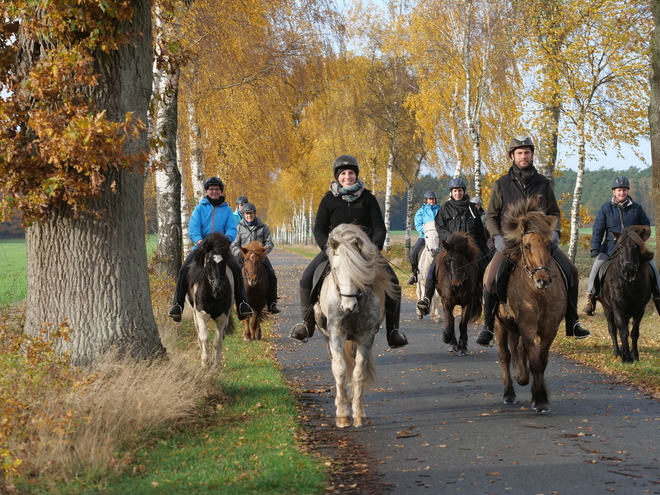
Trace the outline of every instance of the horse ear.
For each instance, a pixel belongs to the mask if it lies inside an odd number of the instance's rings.
[[[444,249],[448,251],[449,249],[448,242],[447,244],[446,240],[442,240],[442,244],[444,248]]]
[[[355,244],[359,252],[360,251],[361,253],[364,243],[362,237],[358,236],[356,236],[355,240]]]
[[[621,235],[621,233],[620,232],[612,231],[611,232],[611,233],[615,239],[615,240],[619,240],[618,239]]]
[[[247,254],[248,250],[245,247],[241,246],[239,247],[240,251],[244,254]]]
[[[330,237],[328,241],[328,244],[331,249],[336,250],[339,244],[337,240],[332,237]]]

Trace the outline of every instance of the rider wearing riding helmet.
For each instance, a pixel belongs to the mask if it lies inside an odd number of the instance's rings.
[[[466,193],[467,187],[466,181],[459,177],[451,179],[448,187],[451,195],[449,200],[444,203],[435,219],[436,230],[440,241],[446,241],[453,232],[464,232],[468,233],[482,254],[479,262],[480,274],[483,274],[489,258],[489,249],[487,245],[487,239],[478,209]],[[435,259],[426,275],[427,279],[426,289],[424,297],[417,302],[417,306],[422,314],[428,314],[430,307],[430,303],[435,291],[437,282],[435,278]]]
[[[630,183],[626,177],[618,176],[612,180],[612,198],[601,206],[598,212],[592,229],[592,233],[590,254],[595,260],[590,273],[587,292],[588,303],[583,310],[584,314],[593,315],[596,305],[595,282],[600,266],[610,257],[614,254],[616,247],[616,240],[611,232],[621,233],[625,227],[636,225],[650,226],[650,221],[642,206],[634,201],[629,195]],[[652,268],[652,274],[655,278],[652,291],[655,305],[660,314],[660,278],[657,267],[652,259],[649,264]]]
[[[189,220],[188,234],[194,245],[193,249],[186,258],[179,272],[174,297],[174,304],[167,315],[176,322],[180,322],[188,289],[188,269],[194,258],[194,251],[208,234],[212,232],[218,232],[229,238],[230,242],[234,241],[237,233],[235,222],[231,209],[225,200],[223,183],[218,177],[211,177],[205,181],[204,188],[206,195],[195,208]],[[234,277],[234,292],[238,317],[243,320],[252,314],[252,310],[247,301],[240,267],[235,257],[231,256],[227,261]]]
[[[301,281],[300,294],[303,322],[295,325],[291,332],[290,337],[301,342],[306,342],[315,332],[315,320],[313,308],[320,292],[320,283],[314,284],[314,273],[321,263],[327,262],[326,248],[330,232],[340,224],[351,223],[362,226],[373,243],[382,251],[386,235],[386,230],[381,210],[375,197],[358,178],[359,168],[357,160],[351,155],[341,155],[333,162],[333,172],[336,180],[331,183],[330,191],[325,194],[318,207],[314,230],[315,239],[321,250],[304,271]],[[400,304],[401,300],[399,282],[392,268],[387,265],[394,283],[398,290],[398,296],[394,299],[387,298],[385,303],[386,315],[386,332],[388,345],[392,348],[402,347],[408,344],[407,338],[399,329]]]
[[[504,251],[504,242],[501,229],[501,222],[507,206],[522,198],[539,197],[545,206],[546,215],[556,216],[559,229],[560,211],[550,179],[538,173],[533,164],[533,158],[535,147],[531,138],[524,136],[512,138],[509,144],[508,153],[512,163],[508,173],[493,183],[486,219],[487,228],[492,236],[496,250],[489,267],[487,278],[484,285],[484,314],[485,324],[476,341],[481,345],[489,345],[494,335],[494,319],[496,306],[499,301],[496,293],[495,278],[501,263],[505,260]],[[579,278],[577,269],[567,256],[557,247],[560,239],[559,231],[555,231],[552,249],[553,257],[568,280],[567,295],[567,304],[565,316],[566,328],[566,335],[584,339],[591,334],[581,323],[578,318],[577,305],[579,286]]]
[[[244,205],[248,203],[248,198],[245,196],[239,196],[236,201],[236,207],[233,213],[235,220],[237,226],[243,218],[243,213]]]
[[[425,246],[424,224],[435,219],[440,207],[437,203],[437,197],[435,191],[427,191],[424,195],[424,203],[415,214],[414,221],[415,228],[420,235],[412,249],[410,257],[410,261],[412,269],[412,274],[407,282],[410,286],[417,282],[419,254]]]
[[[266,249],[266,254],[270,253],[274,246],[268,226],[262,222],[260,218],[256,217],[256,206],[249,202],[244,204],[242,209],[243,219],[237,224],[237,234],[232,246],[232,252],[238,259],[242,261],[243,253],[240,248],[254,241],[259,241]],[[266,256],[263,261],[268,271],[269,294],[267,296],[267,310],[272,314],[278,314],[280,311],[276,304],[277,298],[277,278],[271,262]]]

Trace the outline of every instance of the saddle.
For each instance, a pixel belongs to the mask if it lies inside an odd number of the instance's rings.
[[[515,269],[517,265],[514,261],[508,258],[505,258],[498,268],[495,277],[495,289],[498,299],[503,303],[507,303],[507,291],[509,276]],[[567,268],[562,266],[557,259],[553,255],[553,259],[559,268],[561,274],[566,287],[569,288],[570,278],[570,272]]]
[[[613,260],[615,256],[611,256],[601,264],[594,280],[594,297],[597,297],[600,293],[601,288],[607,271]]]
[[[313,279],[311,294],[311,299],[312,303],[317,301],[322,287],[323,281],[330,271],[329,260],[325,260],[318,265],[314,272]]]

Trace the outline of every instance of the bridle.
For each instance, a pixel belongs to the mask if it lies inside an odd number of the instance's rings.
[[[522,245],[522,237],[520,242],[521,248],[521,256],[523,263],[522,267],[525,272],[529,277],[533,279],[535,273],[539,271],[544,270],[550,274],[550,268],[547,266],[537,266],[533,268],[528,268],[529,264],[526,256],[524,247]],[[532,230],[528,230],[523,234],[523,238],[526,235],[536,233]]]
[[[340,297],[351,298],[359,299],[362,295],[362,291],[358,289],[356,293],[354,294],[345,294],[341,292],[340,286],[335,275],[334,270],[329,270],[331,271],[333,279],[335,285],[335,289],[337,293]],[[334,257],[339,256],[335,252]]]
[[[251,271],[246,270],[245,265],[245,258],[244,256],[242,270],[243,268],[243,277],[247,282],[252,274],[256,278],[256,282],[259,282],[263,279],[260,277],[260,273],[263,273],[263,261],[260,265],[260,260],[254,262],[255,266],[255,270],[249,270]]]

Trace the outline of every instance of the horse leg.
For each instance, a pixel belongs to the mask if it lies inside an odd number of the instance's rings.
[[[449,345],[449,353],[457,352],[457,342],[455,336],[455,319],[453,313],[453,307],[449,307],[451,306],[443,300],[443,307],[446,317],[446,321],[445,328],[443,334],[443,342]]]
[[[461,321],[459,325],[459,333],[460,331],[458,342],[458,355],[463,356],[467,355],[468,337],[468,325],[469,315],[471,311],[471,307],[469,303],[465,306],[463,306],[462,310]]]
[[[517,402],[510,371],[511,361],[511,353],[508,346],[508,330],[500,326],[501,331],[497,332],[496,333],[498,344],[498,355],[503,375],[503,388],[504,386],[503,400],[504,404],[514,404]]]
[[[618,344],[618,330],[614,320],[613,312],[607,309],[604,305],[603,307],[608,325],[608,331],[610,335],[613,344],[614,354],[615,358],[621,355],[621,351]]]
[[[369,343],[357,345],[352,380],[352,398],[353,426],[358,427],[363,426],[366,418],[363,399],[365,383],[369,382],[368,370],[371,348],[373,344],[373,337]]]
[[[328,343],[332,362],[331,366],[336,385],[336,396],[335,400],[336,412],[336,426],[340,428],[351,426],[350,410],[347,391],[347,365],[345,361],[344,350],[343,351],[345,339],[337,335],[337,329],[329,329],[330,339]]]
[[[532,375],[532,384],[531,388],[532,396],[532,405],[537,413],[544,413],[550,411],[548,395],[544,380],[544,373],[545,367],[542,355],[543,351],[539,351],[533,339],[531,342],[525,340],[525,346],[527,347],[529,367]],[[546,361],[547,363],[547,354]]]
[[[247,342],[251,340],[250,321],[252,318],[252,316],[249,316],[243,320],[244,330],[243,335],[243,339],[246,343]]]
[[[194,308],[194,319],[198,337],[198,342],[201,352],[201,364],[202,368],[206,368],[208,361],[208,339],[209,335],[207,325],[207,319],[206,315]]]
[[[529,360],[529,356],[528,347],[530,343],[524,341],[522,337],[517,337],[516,340],[517,345],[515,346],[516,351],[514,356],[516,365],[518,369],[518,372],[516,376],[516,381],[519,385],[524,386],[528,385],[530,380],[530,372],[528,364]],[[534,346],[534,341],[532,341],[530,345]]]
[[[615,321],[619,329],[619,335],[621,342],[621,357],[623,363],[630,363],[634,362],[630,349],[629,334],[629,321],[627,317],[625,318],[619,315],[615,315]]]
[[[638,345],[639,331],[641,321],[641,317],[633,317],[633,321],[632,325],[631,334],[630,333],[632,344],[631,355],[634,361],[639,361]]]
[[[223,343],[224,339],[225,332],[229,322],[228,321],[229,315],[221,315],[215,320],[215,324],[216,328],[215,335],[213,341],[213,365],[218,368],[221,364]]]
[[[442,306],[438,292],[437,293],[437,289],[431,301],[431,317],[433,322],[439,322],[441,319],[441,314],[440,309]]]
[[[253,329],[253,334],[255,339],[260,340],[262,339],[261,325],[262,315],[262,309],[255,311],[255,315],[253,315],[254,322]]]

